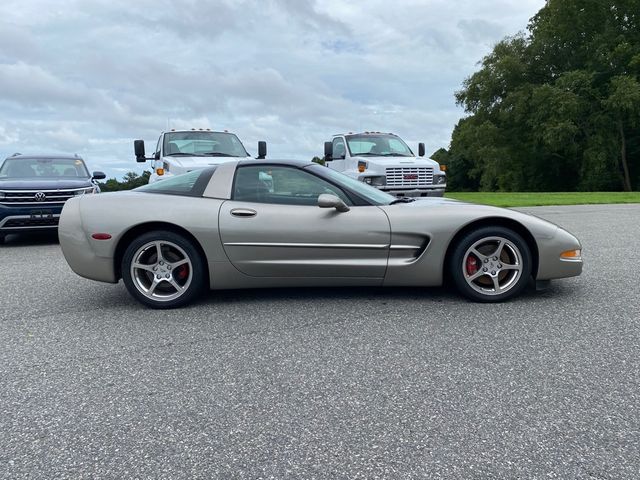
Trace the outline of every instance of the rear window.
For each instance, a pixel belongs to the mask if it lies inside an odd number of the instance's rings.
[[[215,170],[215,166],[201,170],[196,170],[180,175],[168,177],[151,184],[136,188],[134,191],[151,193],[190,196],[202,196],[207,185],[211,177]]]

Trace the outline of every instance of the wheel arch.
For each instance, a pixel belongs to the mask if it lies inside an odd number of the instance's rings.
[[[207,257],[205,252],[200,243],[194,235],[184,228],[172,223],[154,221],[135,225],[125,232],[119,240],[114,253],[114,270],[117,280],[122,279],[121,265],[124,254],[129,244],[137,237],[148,232],[156,230],[169,231],[180,235],[192,242],[194,246],[198,251],[205,264],[205,269],[207,285],[209,284],[209,271]]]
[[[530,231],[522,224],[515,220],[503,217],[487,217],[472,222],[459,229],[449,243],[443,264],[443,279],[450,280],[450,278],[448,266],[455,247],[462,238],[469,233],[480,228],[497,226],[510,229],[522,236],[530,250],[532,258],[532,269],[531,273],[534,280],[537,276],[539,264],[539,253],[536,241]]]

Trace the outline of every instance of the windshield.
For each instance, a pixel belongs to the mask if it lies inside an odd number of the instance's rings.
[[[0,169],[0,178],[31,178],[35,177],[58,178],[86,178],[90,177],[87,169],[83,161],[78,158],[23,158],[7,158]]]
[[[231,133],[204,131],[187,131],[185,132],[168,132],[164,134],[164,147],[163,145],[164,156],[214,156],[237,157],[247,157],[248,153],[236,135]]]
[[[334,170],[326,167],[314,164],[306,168],[312,169],[323,177],[328,179],[339,185],[351,190],[370,202],[375,205],[388,205],[397,199],[393,196],[353,178],[349,177]]]
[[[414,155],[408,146],[398,137],[394,135],[384,134],[364,134],[360,135],[347,135],[346,137],[351,156],[382,156],[405,157],[413,157]]]

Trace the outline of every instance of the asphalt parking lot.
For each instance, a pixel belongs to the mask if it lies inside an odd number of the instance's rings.
[[[523,298],[503,305],[475,305],[443,289],[343,289],[239,291],[212,293],[192,308],[170,311],[149,311],[131,300],[123,285],[98,284],[78,277],[67,267],[54,236],[10,237],[0,251],[0,478],[336,478],[638,478],[640,474],[640,252],[640,205],[531,208],[527,210],[568,228],[583,241],[586,266],[582,277],[554,282],[547,292],[528,292]]]

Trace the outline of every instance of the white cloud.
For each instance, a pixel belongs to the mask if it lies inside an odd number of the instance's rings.
[[[459,0],[416,0],[349,2],[342,0],[309,1],[293,0],[136,0],[63,0],[53,3],[42,0],[4,0],[0,6],[0,93],[0,153],[75,152],[85,155],[92,169],[103,169],[114,175],[125,170],[142,170],[132,157],[132,139],[143,138],[151,145],[166,126],[224,128],[237,132],[252,153],[258,140],[268,140],[271,157],[308,158],[321,153],[323,142],[336,132],[368,129],[393,131],[411,142],[426,141],[430,151],[448,145],[452,129],[461,114],[452,95],[496,42],[525,28],[528,20],[544,4],[544,0]]]

